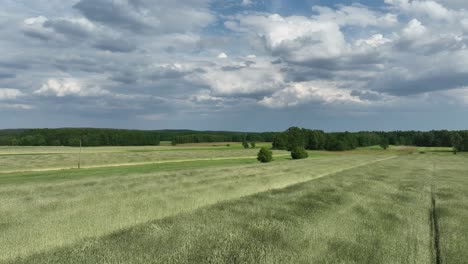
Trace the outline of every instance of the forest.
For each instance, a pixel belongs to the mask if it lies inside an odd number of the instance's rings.
[[[320,130],[314,130],[292,127],[284,132],[277,134],[273,142],[273,149],[290,150],[296,147],[302,147],[309,150],[318,150],[341,151],[351,150],[360,147],[365,147],[377,145],[385,146],[392,145],[403,145],[425,147],[452,147],[457,151],[468,151],[468,131],[449,131],[445,130],[424,132],[418,131],[402,131],[380,132],[352,132],[326,133]]]
[[[468,151],[468,131],[450,131],[446,130],[420,131],[396,131],[384,132],[380,131],[370,132],[327,132],[296,127],[292,127],[283,132],[264,132],[260,133],[248,132],[213,131],[173,130],[134,130],[112,129],[82,128],[38,129],[26,129],[0,130],[0,145],[5,146],[79,146],[81,141],[82,146],[132,146],[159,145],[161,141],[171,141],[173,145],[189,143],[224,142],[273,142],[273,149],[290,150],[295,147],[302,147],[309,150],[321,150],[340,151],[351,150],[356,148],[377,145],[404,145],[426,147],[452,147],[457,151]]]

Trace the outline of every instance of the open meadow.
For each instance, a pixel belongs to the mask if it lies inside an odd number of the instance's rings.
[[[273,163],[263,164],[256,162],[257,149],[243,149],[239,143],[147,147],[105,147],[83,148],[80,158],[82,169],[77,170],[79,148],[69,147],[0,147],[0,263],[468,263],[468,154],[454,155],[442,148],[392,147],[385,151],[373,146],[345,152],[310,151],[309,159],[291,160],[287,151],[273,151]]]

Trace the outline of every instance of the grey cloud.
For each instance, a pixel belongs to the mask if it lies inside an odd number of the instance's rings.
[[[102,23],[114,28],[122,28],[136,32],[142,33],[149,30],[153,33],[165,33],[186,32],[199,29],[214,21],[214,17],[208,10],[208,1],[201,0],[177,2],[166,0],[162,0],[157,2],[146,0],[123,0],[119,1],[103,0],[80,0],[74,7],[90,20]]]
[[[137,48],[135,44],[121,39],[111,39],[107,38],[105,39],[101,39],[97,41],[97,42],[93,44],[94,47],[99,49],[114,52],[128,53],[136,50]]]
[[[0,61],[0,67],[8,68],[9,69],[24,70],[28,69],[30,67],[28,63],[25,61]]]
[[[374,91],[356,90],[354,90],[351,92],[351,96],[355,96],[360,98],[361,100],[370,101],[377,101],[381,100],[385,98],[385,96],[381,94]]]
[[[125,72],[123,73],[119,73],[115,74],[110,77],[111,80],[125,84],[132,84],[137,82],[138,78],[138,76],[131,72]]]
[[[412,79],[405,79],[400,75],[390,75],[383,78],[379,78],[373,81],[371,87],[377,91],[385,92],[393,95],[404,96],[436,91],[441,90],[448,90],[468,86],[468,73],[464,72],[446,72],[444,73],[430,73],[424,76]]]
[[[48,28],[52,28],[55,32],[67,35],[75,36],[81,38],[89,37],[90,33],[88,29],[84,28],[83,26],[76,22],[71,21],[66,19],[56,19],[52,20],[49,20],[44,23],[44,27]]]
[[[8,72],[4,72],[0,71],[0,79],[7,79],[14,78],[16,77],[16,73]]]
[[[138,1],[121,1],[99,0],[82,0],[73,7],[75,8],[83,13],[88,19],[108,24],[126,28],[132,30],[140,31],[144,28],[150,27],[142,20],[143,15],[142,10],[139,8]]]

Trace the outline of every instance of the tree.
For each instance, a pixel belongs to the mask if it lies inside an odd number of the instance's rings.
[[[388,149],[389,145],[389,142],[387,138],[383,137],[380,142],[380,144],[379,144],[381,148],[385,150]]]
[[[267,147],[262,147],[259,152],[257,158],[257,160],[263,163],[267,163],[272,161],[273,157],[272,156],[272,151],[266,148]]]
[[[284,150],[288,149],[287,148],[288,142],[288,138],[287,134],[283,132],[284,133],[281,133],[277,134],[273,140],[273,144],[272,142],[273,149]]]
[[[256,142],[250,142],[251,148],[255,148],[256,146]]]
[[[292,151],[291,150],[291,155],[292,159],[303,159],[308,158],[308,152],[302,147],[294,147]]]
[[[249,148],[249,145],[247,141],[243,141],[242,144],[242,145],[245,149]]]
[[[460,134],[456,132],[452,134],[451,139],[451,143],[453,150],[454,154],[457,154],[457,152],[462,151],[463,151],[463,139],[460,135]]]
[[[305,147],[305,136],[304,134],[305,130],[297,127],[290,127],[286,132],[288,139],[288,141],[287,150],[291,151],[293,148],[298,147]]]

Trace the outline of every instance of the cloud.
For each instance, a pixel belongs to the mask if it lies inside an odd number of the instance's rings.
[[[273,92],[284,86],[284,77],[279,65],[272,65],[269,61],[261,60],[257,60],[255,64],[253,64],[242,62],[226,62],[226,64],[218,65],[207,68],[204,72],[198,75],[199,81],[210,87],[213,95],[218,96],[227,96],[256,97],[262,94]]]
[[[378,47],[390,42],[393,40],[384,37],[382,34],[374,34],[376,35],[372,35],[370,38],[364,39],[360,39],[356,41],[356,46],[361,46],[359,47],[366,46],[366,45],[373,48],[378,48]]]
[[[24,104],[16,104],[4,103],[0,103],[0,109],[11,110],[27,110],[34,109],[34,107],[30,105]]]
[[[238,21],[232,21],[225,25],[232,30],[243,32],[250,32],[263,40],[266,48],[275,56],[279,56],[289,61],[295,62],[336,57],[340,55],[347,49],[345,39],[337,23],[329,21],[319,21],[312,19],[297,16],[289,17],[285,17],[276,14],[272,15],[251,15],[239,17]]]
[[[45,22],[49,21],[46,17],[42,16],[37,16],[39,17],[32,17],[24,20],[22,30],[24,34],[31,37],[40,39],[45,40],[49,40],[55,38],[55,35],[53,29],[48,28],[44,27]]]
[[[6,72],[0,71],[0,79],[7,79],[16,77],[16,73],[14,73],[10,71],[11,72]]]
[[[94,47],[99,49],[113,52],[117,52],[126,53],[134,51],[137,49],[136,44],[127,41],[123,39],[109,39],[105,38],[107,39],[101,39],[97,41],[97,42],[93,44]]]
[[[429,109],[436,100],[442,109],[444,105],[467,107],[461,100],[455,100],[456,96],[463,98],[468,84],[468,2],[460,0],[389,0],[369,5],[322,1],[323,6],[314,6],[311,1],[253,1],[231,0],[218,3],[210,0],[157,1],[143,0],[79,0],[68,2],[54,1],[54,5],[45,5],[43,1],[30,1],[27,9],[22,1],[8,1],[0,12],[7,16],[0,26],[0,34],[9,37],[0,39],[3,55],[0,59],[0,87],[13,87],[23,94],[13,98],[11,90],[2,102],[2,109],[24,109],[28,106],[35,107],[39,113],[56,112],[111,118],[121,115],[129,118],[158,120],[160,113],[180,117],[181,123],[174,122],[175,126],[188,124],[203,114],[209,120],[245,119],[246,114],[254,110],[268,117],[268,113],[281,113],[289,123],[287,114],[299,109],[321,109],[326,116],[331,110],[346,115],[345,109],[367,112],[376,109],[390,111]]]
[[[244,6],[249,6],[253,4],[253,0],[242,0],[241,5]]]
[[[395,26],[398,22],[397,15],[389,13],[385,14],[378,12],[373,11],[366,7],[362,5],[355,4],[353,5],[339,5],[335,10],[329,7],[323,6],[313,6],[311,9],[319,14],[312,16],[313,19],[320,21],[332,21],[336,23],[341,26],[353,26],[366,27],[370,26],[385,27]]]
[[[218,54],[217,58],[220,59],[227,59],[228,57],[229,56],[225,53],[223,52],[219,54]]]
[[[75,79],[70,78],[64,79],[59,79],[51,78],[44,83],[41,88],[35,91],[34,94],[46,96],[64,97],[67,96],[78,96],[82,97],[91,96],[99,96],[104,95],[109,93],[108,91],[100,89],[101,88],[87,86]]]
[[[19,90],[18,89],[4,88],[0,88],[0,100],[8,100],[15,99],[19,97],[25,96],[25,94]]]
[[[156,2],[148,0],[82,0],[73,6],[90,20],[104,24],[108,26],[122,28],[139,33],[147,32],[160,33],[182,33],[197,30],[204,27],[213,22],[215,18],[208,9],[208,1],[196,0],[180,2],[176,2],[168,0],[163,0]]]
[[[454,18],[455,14],[454,12],[448,9],[438,2],[425,0],[385,0],[385,4],[386,3],[395,7],[402,11],[411,15],[422,16],[426,16],[431,19],[446,20],[450,20]]]
[[[283,89],[274,93],[270,96],[265,97],[259,101],[259,104],[270,108],[279,108],[292,107],[307,104],[320,104],[361,103],[362,101],[358,96],[353,95],[351,91],[337,88],[335,84],[328,82],[305,82],[303,83],[294,83]]]
[[[52,41],[65,48],[72,46],[81,45],[85,44],[92,47],[102,50],[114,52],[131,52],[137,49],[135,42],[134,44],[131,39],[124,38],[120,33],[104,27],[96,25],[87,19],[85,18],[54,18],[52,19],[42,16],[25,19],[23,22],[23,32],[26,36],[50,42]]]

